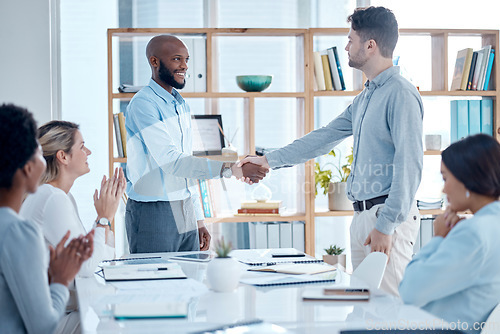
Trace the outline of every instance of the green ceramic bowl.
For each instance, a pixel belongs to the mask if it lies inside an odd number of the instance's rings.
[[[260,92],[264,90],[269,87],[272,81],[272,75],[240,75],[236,76],[236,80],[239,87],[243,90],[247,92]]]

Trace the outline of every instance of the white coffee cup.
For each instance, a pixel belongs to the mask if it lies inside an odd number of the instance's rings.
[[[425,135],[425,144],[426,150],[431,151],[436,151],[441,150],[441,135],[437,134],[428,134],[430,135]]]

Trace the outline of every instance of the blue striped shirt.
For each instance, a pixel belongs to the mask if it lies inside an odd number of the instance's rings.
[[[219,177],[223,162],[210,160],[192,156],[192,134],[190,109],[180,94],[174,88],[171,94],[151,78],[149,85],[140,90],[132,99],[127,108],[126,115],[127,149],[127,194],[131,199],[142,202],[183,200],[188,198],[192,198],[196,213],[197,220],[204,219],[203,211],[199,200],[199,193],[196,180]]]

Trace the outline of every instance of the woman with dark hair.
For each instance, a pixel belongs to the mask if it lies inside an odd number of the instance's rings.
[[[71,122],[55,120],[45,124],[38,129],[38,139],[42,148],[47,167],[41,178],[41,184],[35,193],[28,195],[21,208],[20,215],[38,224],[43,232],[44,239],[48,246],[54,246],[68,229],[72,238],[87,233],[87,228],[80,219],[76,202],[70,191],[76,179],[90,171],[87,160],[91,152],[86,146],[78,125]],[[115,175],[109,179],[103,177],[100,190],[94,192],[94,205],[96,209],[97,216],[92,225],[95,234],[93,255],[80,269],[78,276],[83,277],[92,277],[99,263],[104,260],[114,258],[114,235],[110,228],[110,223],[116,212],[121,198],[124,192],[126,184],[122,169],[115,170]],[[73,284],[70,284],[70,298],[66,310],[69,315],[59,326],[56,333],[79,333],[79,315],[77,305],[76,291]]]
[[[18,215],[25,194],[35,192],[46,166],[40,147],[36,139],[36,124],[31,113],[25,109],[9,104],[2,104],[0,108],[0,182],[0,329],[1,333],[53,333],[63,315],[68,297],[68,287],[84,262],[92,255],[94,231],[71,241],[64,247],[70,232],[63,231],[64,236],[54,247],[50,247],[50,259],[43,241],[42,234],[37,224]]]
[[[500,301],[500,248],[498,244],[500,233],[500,145],[492,136],[481,134],[466,138],[449,146],[442,154],[441,172],[444,180],[443,192],[447,195],[449,206],[444,214],[436,218],[434,224],[434,237],[413,259],[407,267],[403,280],[399,288],[400,294],[405,303],[413,304],[452,323],[459,324],[457,329],[474,332],[479,332],[490,313]],[[456,212],[470,210],[474,215],[471,219],[457,219]]]

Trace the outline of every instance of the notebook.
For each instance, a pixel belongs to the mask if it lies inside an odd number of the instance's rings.
[[[336,275],[336,271],[331,271],[325,273],[313,275],[285,275],[287,274],[279,275],[261,275],[257,277],[245,278],[240,279],[240,283],[259,287],[276,286],[281,286],[303,284],[326,283],[331,283],[335,282]]]
[[[163,302],[161,303],[125,303],[115,304],[113,307],[113,316],[117,319],[121,320],[126,319],[136,319],[159,318],[183,318],[187,316],[187,302]]]
[[[301,274],[307,274],[311,275],[336,270],[336,268],[332,266],[324,264],[312,263],[302,263],[300,264],[280,264],[263,267],[249,269],[249,271],[273,272],[277,273],[292,274],[298,275]]]
[[[355,288],[308,288],[303,291],[302,296],[304,300],[327,300],[350,301],[368,301],[370,297],[370,293],[368,289],[360,288],[359,289]]]

